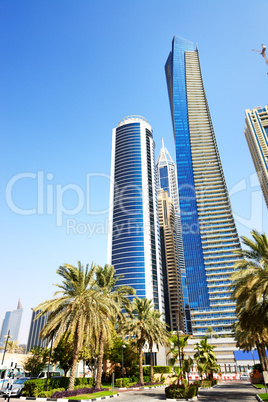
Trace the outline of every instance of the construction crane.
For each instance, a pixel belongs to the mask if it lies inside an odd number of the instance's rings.
[[[261,55],[262,56],[263,56],[265,60],[267,65],[268,65],[268,60],[266,56],[266,46],[262,44],[262,49],[261,51],[259,50],[252,49],[252,51],[255,51],[260,53]]]

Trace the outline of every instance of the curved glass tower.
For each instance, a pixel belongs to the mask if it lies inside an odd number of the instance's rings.
[[[129,116],[120,121],[118,125],[113,131],[111,171],[110,205],[108,244],[108,263],[113,265],[116,271],[116,275],[124,275],[124,278],[118,281],[118,285],[128,285],[134,288],[138,297],[152,299],[156,309],[164,314],[163,283],[160,250],[160,241],[158,217],[155,170],[154,145],[151,125],[141,116]]]
[[[205,334],[208,327],[212,327],[216,333],[231,333],[232,325],[236,320],[235,315],[235,304],[230,298],[229,286],[231,282],[230,274],[234,271],[234,264],[238,257],[232,252],[241,248],[234,220],[211,118],[203,83],[198,52],[194,47],[193,43],[179,37],[175,36],[172,43],[172,48],[165,66],[176,149],[176,157],[181,220],[187,283],[193,328],[194,333]]]

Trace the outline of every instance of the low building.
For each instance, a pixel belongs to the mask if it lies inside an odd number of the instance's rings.
[[[214,352],[217,358],[217,362],[220,366],[223,377],[227,375],[234,374],[238,374],[251,371],[254,364],[256,363],[260,363],[257,351],[251,352],[244,352],[240,350],[236,346],[236,340],[231,337],[227,337],[223,338],[212,338],[208,339],[208,344],[215,346]],[[202,338],[193,337],[188,340],[188,346],[184,349],[185,357],[191,356],[192,358],[196,352],[194,349],[196,343],[200,343]],[[194,365],[193,371],[196,372],[196,368]]]

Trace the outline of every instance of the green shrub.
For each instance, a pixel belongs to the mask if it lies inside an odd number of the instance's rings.
[[[65,391],[65,388],[56,388],[58,389],[53,389],[48,391],[44,391],[39,394],[38,396],[41,398],[51,398],[52,394],[55,392],[61,392]]]
[[[23,390],[25,396],[30,397],[35,397],[40,396],[41,393],[50,391],[51,390],[59,389],[67,390],[69,383],[69,377],[59,377],[61,378],[40,379],[36,379],[30,380],[25,382]],[[93,378],[76,378],[74,385],[80,388],[83,386],[88,385],[92,386],[93,382]],[[47,383],[47,389],[45,388]]]
[[[171,373],[171,366],[153,366],[154,372],[154,374],[160,373],[164,374],[165,372],[166,374]]]
[[[139,377],[135,376],[132,377],[132,382],[134,383],[138,383],[139,381]]]
[[[185,387],[184,385],[180,385],[178,388],[176,384],[175,386],[174,384],[170,386],[165,388],[166,399],[167,398],[174,399],[181,398],[185,398],[190,399],[196,396],[197,396],[198,392],[198,386],[197,386],[190,384],[190,386],[186,388]]]
[[[143,375],[143,381],[146,382],[150,382],[150,376],[145,375],[144,377]]]
[[[218,380],[214,379],[212,380],[202,380],[201,385],[201,387],[205,388],[209,388],[213,386],[218,383]]]
[[[132,384],[132,378],[118,378],[117,380],[116,378],[115,385],[117,387],[122,388],[123,386],[124,383],[124,387],[128,387],[131,382]]]
[[[166,373],[171,373],[171,367],[169,366],[153,366],[153,372],[154,374],[158,374],[162,373],[162,374]],[[150,366],[147,366],[143,367],[143,374],[149,376],[150,376]]]

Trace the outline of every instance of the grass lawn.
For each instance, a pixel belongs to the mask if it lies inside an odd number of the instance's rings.
[[[266,393],[262,394],[258,394],[259,397],[264,401],[268,401],[268,394]]]
[[[254,384],[256,387],[260,389],[264,388],[266,387],[262,384]]]
[[[65,398],[66,399],[78,400],[89,399],[100,397],[109,396],[109,395],[113,395],[117,394],[117,392],[107,391],[102,391],[104,392],[100,392],[88,394],[79,395],[71,397]]]

